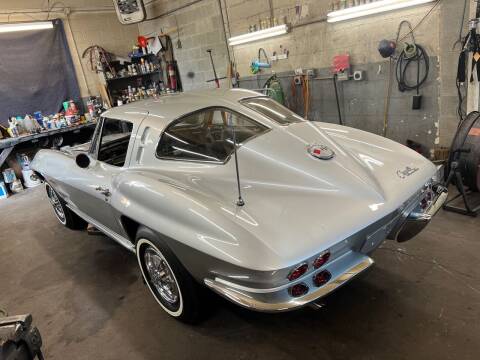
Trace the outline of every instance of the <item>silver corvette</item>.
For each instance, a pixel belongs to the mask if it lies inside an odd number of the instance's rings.
[[[165,96],[112,109],[104,113],[90,142],[81,146],[39,151],[31,165],[44,181],[57,219],[69,228],[84,228],[89,222],[135,254],[145,283],[161,307],[170,315],[187,322],[196,321],[202,311],[201,292],[205,286],[235,303],[253,310],[272,312],[291,310],[316,301],[352,279],[374,263],[369,256],[386,238],[402,241],[410,239],[424,228],[446,199],[447,192],[437,181],[437,168],[421,155],[396,142],[360,130],[328,123],[307,121],[269,98],[247,90],[234,89],[196,92]]]

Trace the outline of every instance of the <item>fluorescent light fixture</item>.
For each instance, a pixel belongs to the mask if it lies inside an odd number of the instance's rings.
[[[436,1],[438,0],[381,0],[366,4],[352,7],[336,11],[331,12],[327,14],[327,22],[336,22],[380,13],[410,7],[432,2]]]
[[[231,46],[242,44],[259,40],[281,35],[288,33],[289,29],[287,24],[276,26],[265,29],[237,36],[229,38],[228,41]]]
[[[48,29],[52,29],[54,24],[50,21],[47,22],[34,22],[14,23],[0,24],[0,33],[14,32],[18,31],[39,30]]]

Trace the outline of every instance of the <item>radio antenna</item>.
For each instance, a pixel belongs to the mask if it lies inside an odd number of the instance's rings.
[[[241,194],[241,188],[239,170],[238,162],[237,149],[237,145],[235,127],[233,124],[233,115],[231,112],[229,115],[229,120],[230,126],[232,130],[232,134],[234,149],[235,162],[236,174],[237,181],[238,195],[238,199],[236,203],[237,206],[244,206],[245,204]]]

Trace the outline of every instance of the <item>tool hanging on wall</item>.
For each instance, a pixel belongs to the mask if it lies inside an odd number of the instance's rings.
[[[411,43],[405,42],[401,51],[396,61],[396,66],[395,71],[399,92],[416,91],[416,95],[413,96],[412,109],[415,110],[420,110],[422,103],[422,97],[420,94],[420,87],[425,84],[428,78],[430,65],[428,55],[424,47],[416,43],[416,42],[412,26],[410,22],[403,20],[399,25],[395,42],[394,41],[395,47],[398,47],[401,29],[404,25],[408,25],[409,31],[406,36],[411,36]],[[408,71],[414,62],[416,65],[416,83],[412,84],[408,82]],[[421,70],[423,67],[423,75],[421,76],[422,71]],[[381,49],[379,45],[379,50],[382,54]],[[392,52],[392,58],[394,55]]]
[[[476,18],[469,21],[469,33],[465,39],[462,54],[466,51],[472,54],[472,66],[471,71],[470,82],[474,82],[474,72],[476,68],[477,80],[480,81],[480,41],[479,36],[477,33],[477,28],[480,22],[480,2],[477,2],[476,9]],[[464,63],[466,63],[466,59],[463,59]]]
[[[218,78],[215,66],[213,59],[212,53],[212,49],[208,49],[207,52],[209,55],[212,67],[214,78],[212,79],[207,80],[206,82],[215,82],[217,88],[220,88],[220,80],[228,78],[226,76],[219,78]]]
[[[388,68],[388,72],[386,84],[384,112],[384,118],[382,135],[387,136],[388,120],[392,90],[392,84],[395,64],[395,72],[399,90],[400,92],[416,90],[417,94],[413,96],[412,109],[417,110],[421,108],[422,100],[419,89],[425,83],[428,78],[429,72],[429,59],[425,49],[416,43],[414,35],[414,29],[409,21],[404,20],[399,23],[395,41],[385,39],[380,41],[378,48],[381,57],[389,59]],[[407,70],[414,61],[417,65],[416,80],[416,84],[411,84],[407,82]],[[402,50],[396,59],[395,52],[398,47],[399,41],[403,41],[407,36],[411,37],[412,43],[405,43]],[[400,37],[401,30],[404,25],[408,25],[409,29],[408,33],[401,38]],[[420,77],[422,65],[423,63],[424,73]]]
[[[86,48],[82,54],[82,59],[88,55],[89,59],[89,66],[90,70],[97,73],[102,72],[109,71],[112,75],[116,75],[114,68],[110,65],[115,56],[107,51],[103,48],[97,45],[93,45]]]
[[[467,80],[469,54],[472,54],[472,65],[471,69],[470,82],[475,81],[475,71],[477,79],[480,81],[480,35],[477,30],[480,19],[480,2],[477,2],[475,18],[469,21],[468,28],[469,26],[468,32],[465,37],[459,36],[461,38],[456,43],[461,42],[461,48],[458,60],[457,76],[456,81],[458,100],[457,113],[460,120],[458,126],[459,128],[466,117],[466,113],[464,109],[465,87]]]
[[[398,88],[400,92],[416,90],[416,95],[413,96],[412,110],[420,110],[422,103],[422,97],[419,90],[421,86],[425,84],[429,74],[429,59],[425,49],[421,45],[413,43],[414,44],[405,43],[404,47],[397,60],[396,67],[396,79],[398,84]],[[409,67],[412,63],[416,63],[417,68],[416,75],[416,83],[412,84],[408,83],[407,76]],[[421,77],[421,68],[425,69]]]
[[[258,57],[256,60],[252,61],[250,68],[252,74],[258,74],[262,69],[271,68],[271,64],[265,50],[263,48],[259,48],[258,53]],[[262,52],[264,56],[266,61],[267,62],[262,62],[261,58]]]
[[[470,82],[474,82],[474,74],[476,68],[477,78],[480,81],[480,68],[479,64],[480,56],[480,35],[476,33],[479,22],[480,10],[480,3],[477,2],[476,14],[476,18],[469,21],[469,30],[465,37],[462,37],[460,32],[459,39],[455,44],[460,43],[461,45],[461,50],[459,55],[456,80],[458,99],[457,113],[459,117],[458,129],[466,117],[466,113],[464,109],[464,99],[465,85],[467,81],[468,65],[468,57],[471,52],[472,54],[472,69],[470,78]]]
[[[295,102],[296,107],[298,103],[297,93],[297,89],[296,89],[298,85],[302,87],[303,114],[303,118],[308,119],[309,115],[310,105],[310,82],[309,75],[298,75],[292,78],[291,87],[292,97]]]

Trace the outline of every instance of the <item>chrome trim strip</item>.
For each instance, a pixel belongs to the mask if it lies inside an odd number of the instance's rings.
[[[106,227],[79,210],[75,208],[73,208],[70,204],[66,204],[69,209],[74,212],[83,219],[89,223],[93,225],[107,236],[111,238],[130,251],[135,253],[135,248],[133,244],[127,239],[116,233],[112,231]]]
[[[210,288],[224,297],[241,306],[254,310],[266,312],[275,312],[286,311],[306,305],[330,293],[346,283],[368,268],[374,263],[373,259],[366,256],[362,256],[357,263],[345,271],[325,285],[309,293],[302,297],[296,298],[292,298],[283,302],[272,302],[272,303],[261,301],[256,299],[253,294],[238,290],[216,280],[204,279],[204,283]]]

